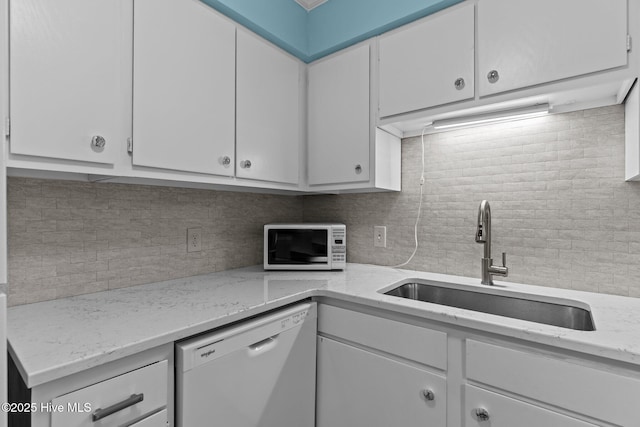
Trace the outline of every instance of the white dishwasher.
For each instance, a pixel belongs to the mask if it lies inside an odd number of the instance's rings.
[[[315,384],[317,312],[316,303],[303,303],[176,344],[176,427],[220,426],[225,427],[313,427],[315,415]]]

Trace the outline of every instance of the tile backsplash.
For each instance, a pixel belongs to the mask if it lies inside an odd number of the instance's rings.
[[[418,228],[419,250],[406,268],[480,278],[480,261],[483,249],[474,239],[478,205],[483,198],[489,200],[492,208],[492,254],[496,265],[500,262],[501,252],[507,252],[508,281],[640,297],[640,184],[624,182],[624,106],[612,106],[521,121],[460,130],[425,136],[425,178],[422,214]],[[414,248],[414,225],[418,208],[421,167],[421,137],[402,140],[402,193],[309,196],[304,198],[304,220],[309,221],[341,221],[348,225],[348,261],[385,265],[399,264],[407,260]],[[377,225],[387,226],[387,248],[373,248],[373,228]]]
[[[497,263],[503,250],[507,253],[510,281],[640,297],[640,183],[624,183],[624,107],[614,106],[425,136],[425,179],[421,220],[418,227],[419,250],[406,268],[474,277],[479,277],[482,246],[474,242],[477,207],[482,199],[490,200],[492,210],[493,256]],[[404,262],[414,250],[414,229],[420,193],[421,136],[402,141],[402,192],[294,197],[147,186],[8,178],[8,246],[9,306],[260,264],[262,260],[262,225],[269,222],[338,221],[348,225],[348,261],[392,266]],[[202,227],[202,252],[186,253],[186,229]],[[387,226],[387,248],[373,248],[373,226]]]
[[[147,186],[8,178],[8,290],[9,306],[201,274],[262,263],[263,226],[267,222],[302,221],[302,197],[293,197]],[[202,252],[186,253],[187,228],[202,227]]]

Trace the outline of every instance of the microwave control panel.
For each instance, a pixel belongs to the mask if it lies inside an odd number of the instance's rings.
[[[346,227],[337,227],[333,226],[331,235],[332,261],[333,268],[335,268],[337,264],[346,264]]]

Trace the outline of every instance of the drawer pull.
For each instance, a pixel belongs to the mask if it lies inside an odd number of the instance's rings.
[[[143,401],[144,397],[143,393],[138,394],[134,394],[125,400],[121,402],[115,404],[104,409],[97,409],[92,415],[92,422],[100,421],[99,420],[136,404]]]

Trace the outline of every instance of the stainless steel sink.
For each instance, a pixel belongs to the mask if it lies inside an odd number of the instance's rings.
[[[405,281],[383,294],[404,298],[486,313],[571,329],[585,331],[593,331],[595,328],[591,314],[588,308],[577,307],[582,303],[575,302],[576,306],[567,304],[565,300],[553,302],[531,299],[527,296],[518,295],[512,296],[445,286],[437,282],[432,282],[417,279]]]

